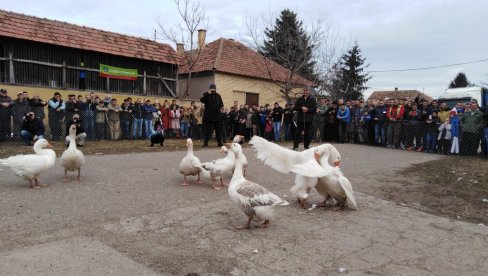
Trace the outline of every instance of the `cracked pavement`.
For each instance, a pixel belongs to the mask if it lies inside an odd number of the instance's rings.
[[[5,168],[1,168],[0,203],[0,275],[185,275],[191,273],[199,275],[418,275],[488,275],[488,227],[435,216],[361,193],[355,192],[359,210],[332,211],[321,208],[302,210],[287,190],[293,185],[293,176],[278,173],[255,158],[253,149],[245,148],[244,152],[249,160],[248,177],[289,201],[290,205],[276,207],[276,218],[267,229],[235,230],[232,226],[244,222],[245,216],[229,199],[226,190],[212,191],[209,179],[202,185],[180,186],[182,179],[177,166],[187,151],[98,156],[86,156],[87,163],[82,171],[82,182],[62,182],[63,170],[58,164],[40,179],[50,187],[39,190],[27,189],[27,185]],[[355,187],[384,173],[402,168],[414,162],[418,163],[434,159],[440,156],[353,145],[336,145],[343,157],[341,168]],[[195,154],[203,161],[212,160],[221,156],[216,148],[201,150],[196,146]],[[309,203],[321,201],[320,195],[313,191]]]

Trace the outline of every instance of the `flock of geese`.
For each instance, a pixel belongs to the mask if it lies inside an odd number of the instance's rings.
[[[257,153],[257,157],[267,165],[280,172],[286,174],[291,172],[295,174],[295,184],[290,190],[303,208],[307,208],[307,200],[313,187],[325,198],[320,205],[325,207],[326,201],[332,198],[334,202],[333,209],[338,211],[346,205],[353,210],[357,208],[351,184],[338,167],[342,158],[336,148],[330,144],[323,144],[300,152],[288,149],[255,135],[249,142]],[[241,209],[248,219],[244,225],[235,227],[239,229],[251,229],[251,222],[255,217],[264,221],[255,227],[260,228],[266,228],[274,215],[274,206],[290,204],[259,184],[246,179],[245,174],[248,162],[239,143],[245,137],[237,135],[232,142],[220,148],[225,157],[209,162],[202,163],[198,157],[193,154],[193,143],[191,139],[187,139],[187,153],[180,163],[179,168],[180,172],[183,176],[183,186],[190,185],[186,176],[198,176],[196,183],[202,184],[202,178],[211,180],[213,189],[217,190],[227,186],[230,199]],[[46,139],[40,139],[32,146],[35,154],[19,155],[0,160],[0,164],[9,167],[17,175],[28,181],[31,188],[37,189],[48,186],[39,182],[38,177],[54,166],[57,156]],[[76,126],[71,126],[69,130],[70,142],[68,148],[61,154],[60,163],[65,172],[63,181],[68,181],[68,171],[78,171],[77,180],[80,181],[81,168],[85,162],[84,154],[75,147]],[[223,177],[227,174],[233,174],[230,182],[226,184]],[[219,181],[221,188],[217,185]]]
[[[343,174],[339,167],[341,156],[337,149],[332,144],[323,144],[300,152],[288,149],[255,135],[249,142],[256,151],[257,157],[267,165],[282,173],[295,173],[295,184],[290,190],[303,208],[307,208],[307,200],[313,187],[325,198],[319,206],[325,207],[326,201],[332,198],[335,203],[332,207],[333,210],[340,210],[346,205],[353,210],[357,208],[351,183]],[[232,142],[221,148],[221,152],[226,154],[225,157],[209,162],[202,163],[198,157],[193,154],[193,144],[191,139],[187,140],[188,153],[180,163],[180,173],[184,176],[184,181],[181,185],[188,186],[187,176],[198,176],[196,183],[202,183],[201,177],[211,179],[213,189],[220,190],[215,181],[220,180],[221,186],[228,186],[228,193],[230,198],[248,218],[246,223],[235,228],[242,229],[251,229],[251,222],[255,217],[264,221],[255,227],[260,228],[266,228],[274,215],[273,210],[275,206],[290,204],[260,185],[245,178],[244,170],[247,166],[247,160],[239,143],[243,136],[236,136]],[[223,178],[226,173],[232,173],[232,177],[228,185],[224,182]]]
[[[0,164],[9,167],[18,176],[23,178],[29,182],[31,188],[38,189],[49,185],[40,183],[38,179],[39,176],[54,166],[56,159],[56,154],[47,140],[43,139],[40,139],[34,143],[33,149],[35,154],[19,155],[14,156],[4,159],[0,159]],[[81,168],[85,163],[85,159],[83,153],[77,149],[75,140],[76,134],[76,128],[73,124],[69,130],[70,143],[67,149],[62,154],[60,158],[60,164],[64,169],[65,173],[63,181],[68,181],[67,174],[68,171],[78,171],[77,180],[80,181]]]

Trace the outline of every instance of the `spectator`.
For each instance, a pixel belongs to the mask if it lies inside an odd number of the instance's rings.
[[[110,135],[110,139],[114,140],[118,140],[119,139],[121,135],[120,118],[120,114],[122,113],[122,109],[115,98],[112,98],[110,104],[107,106],[108,110],[107,118],[108,120],[109,131]]]
[[[451,133],[452,142],[451,143],[451,154],[459,154],[459,133],[460,135],[459,119],[457,109],[455,106],[451,111],[450,113]]]
[[[24,121],[24,115],[30,111],[30,106],[28,101],[24,98],[25,94],[21,92],[17,94],[17,98],[14,102],[11,108],[11,112],[13,121],[13,131],[14,135],[13,138],[18,138],[20,134],[21,127]]]
[[[444,123],[439,126],[438,131],[439,131],[438,138],[438,149],[439,153],[444,154],[448,154],[450,149],[451,133],[451,129],[450,118],[448,117],[444,119]]]
[[[166,135],[168,135],[172,133],[171,125],[170,110],[170,105],[168,101],[166,99],[163,103],[163,105],[161,108],[161,119],[163,127],[165,130]]]
[[[237,134],[246,137],[246,125],[248,110],[248,106],[246,105],[238,111],[238,125]]]
[[[377,145],[386,145],[385,142],[385,127],[386,113],[387,111],[383,100],[379,100],[377,105],[374,109],[372,113],[372,118],[374,123],[375,143]]]
[[[347,142],[347,130],[349,125],[351,121],[351,116],[349,108],[343,104],[340,104],[339,107],[337,114],[337,118],[339,122],[339,142],[343,143]]]
[[[98,105],[96,107],[96,111],[97,109],[95,124],[96,122],[96,138],[99,140],[104,140],[108,139],[107,127],[108,119],[107,117],[108,109],[105,105],[104,101],[103,101],[99,99],[98,101]]]
[[[22,139],[26,145],[30,146],[39,139],[43,139],[44,137],[45,127],[42,120],[40,118],[36,117],[34,112],[30,111],[23,115],[23,121],[20,128],[19,134]]]
[[[227,138],[232,134],[232,129],[230,125],[230,119],[229,110],[226,108],[222,108],[221,111],[221,120],[222,124],[221,126],[223,134],[222,135],[223,139],[223,143],[225,143]]]
[[[417,106],[417,103],[413,102],[410,111],[404,116],[405,124],[405,130],[406,142],[405,147],[410,151],[415,150],[419,147],[421,147],[421,143],[422,137],[419,132],[420,124],[420,111]],[[414,143],[415,140],[415,145]]]
[[[10,139],[11,137],[11,116],[10,109],[13,104],[14,104],[13,100],[7,94],[7,90],[5,89],[0,89],[0,142],[6,141]]]
[[[257,119],[256,118],[256,116],[254,116],[254,109],[252,108],[248,108],[248,111],[246,120],[246,124],[245,141],[247,142],[251,139],[253,135],[253,131],[255,123],[253,123],[253,118]]]
[[[84,125],[84,129],[87,134],[87,139],[92,140],[96,139],[95,138],[95,126],[96,108],[98,104],[98,103],[95,98],[95,94],[90,93],[85,96],[86,101],[84,102],[87,104],[87,108],[85,112],[85,116],[83,118]]]
[[[264,138],[269,141],[273,141],[273,119],[270,115],[270,117],[268,117],[265,123],[265,127]]]
[[[189,129],[191,118],[190,113],[184,107],[180,107],[180,115],[181,113],[180,123],[181,135],[183,138],[187,138],[189,133]]]
[[[444,122],[446,118],[450,118],[449,117],[450,110],[446,103],[442,102],[439,107],[438,116],[441,122]]]
[[[49,123],[52,139],[56,141],[60,141],[62,136],[62,127],[65,116],[65,104],[61,97],[61,95],[59,92],[55,92],[53,97],[48,102],[48,115]]]
[[[79,108],[78,103],[76,99],[74,94],[70,94],[69,96],[68,94],[68,100],[69,101],[65,102],[65,117],[68,118],[73,118],[73,116],[75,113],[79,114]]]
[[[71,120],[68,121],[66,125],[66,133],[69,134],[69,127],[70,129],[71,125],[75,125],[76,129],[76,133],[75,142],[76,143],[78,147],[83,147],[86,139],[87,135],[84,130],[81,116],[78,114],[74,114]],[[67,146],[69,146],[70,140],[70,138],[68,134],[65,139]]]
[[[388,138],[387,139],[387,148],[400,148],[400,134],[403,121],[404,111],[404,106],[400,104],[398,100],[394,100],[392,106],[388,107],[386,117],[388,121],[387,134]]]
[[[283,118],[283,122],[285,137],[285,141],[289,141],[291,140],[293,136],[292,137],[291,131],[293,123],[293,111],[290,104],[286,104],[285,107]],[[255,134],[257,134],[258,133],[256,129]],[[258,116],[257,114],[256,112],[256,116]]]
[[[437,148],[438,130],[440,123],[439,118],[437,115],[437,110],[433,110],[431,114],[428,118],[426,122],[426,139],[425,146],[426,144],[425,151],[428,153],[435,153]]]
[[[483,131],[483,135],[482,146],[485,157],[488,157],[488,106],[485,106],[484,115],[484,117],[483,115],[485,125]]]
[[[271,114],[273,121],[274,141],[276,142],[280,142],[281,140],[281,127],[283,120],[283,113],[284,115],[283,108],[278,104],[280,103],[276,102],[275,101],[273,111],[272,109]],[[312,138],[316,138],[314,137],[312,136]]]
[[[204,140],[203,147],[208,147],[208,143],[214,130],[215,130],[216,139],[219,147],[223,146],[222,139],[221,120],[220,111],[223,106],[223,102],[221,97],[216,91],[216,84],[210,84],[208,91],[204,93],[200,100],[205,106],[205,110],[203,114],[203,123],[205,126],[205,136]]]
[[[477,102],[473,101],[469,105],[469,110],[462,115],[460,119],[461,133],[461,142],[460,149],[462,154],[472,155],[476,155],[479,147],[481,138],[481,134],[483,127],[483,114],[478,107]]]
[[[264,138],[265,127],[267,116],[268,118],[268,110],[263,106],[260,107],[259,116],[259,136],[260,136]]]
[[[298,150],[299,142],[303,139],[304,149],[308,149],[311,139],[311,127],[313,116],[316,112],[317,105],[315,97],[310,96],[310,92],[307,87],[303,89],[303,95],[297,99],[295,105],[294,109],[297,113],[297,127],[294,141],[293,150]]]
[[[330,106],[326,113],[327,114],[326,123],[327,127],[325,132],[327,141],[338,141],[339,137],[338,129],[339,123],[337,117],[337,111],[338,103],[335,101],[333,101]]]
[[[131,112],[133,117],[132,134],[133,139],[141,139],[142,137],[143,116],[144,111],[141,98],[137,98],[136,103],[130,107],[132,112]]]
[[[172,130],[173,128],[173,133],[176,138],[180,138],[180,118],[181,116],[178,105],[174,104],[172,104],[172,109],[170,110],[171,126]]]
[[[149,138],[153,131],[153,118],[158,115],[154,115],[157,111],[152,105],[150,100],[146,100],[144,105],[143,108],[143,121],[145,133],[145,138],[149,139]],[[176,104],[172,106],[175,110],[179,108]],[[179,127],[179,117],[178,119],[178,129]],[[178,113],[179,115],[179,110]]]
[[[130,139],[130,134],[131,134],[130,130],[131,124],[130,122],[132,117],[132,112],[130,104],[129,99],[125,99],[123,105],[121,106],[120,117],[120,122],[122,139]]]
[[[37,116],[39,118],[44,121],[45,115],[44,107],[47,106],[47,102],[40,99],[39,94],[35,93],[33,94],[33,98],[28,100],[29,101],[29,105],[31,109]]]

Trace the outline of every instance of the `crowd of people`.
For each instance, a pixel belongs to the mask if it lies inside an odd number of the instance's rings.
[[[149,139],[152,135],[159,134],[167,138],[192,138],[203,141],[202,147],[208,146],[208,142],[214,132],[219,146],[236,135],[243,135],[245,143],[254,135],[259,135],[271,141],[293,141],[293,149],[297,149],[301,141],[306,149],[311,142],[329,142],[366,144],[432,153],[477,155],[481,152],[487,155],[488,129],[488,110],[481,109],[476,101],[465,103],[458,103],[454,106],[418,98],[412,99],[407,98],[375,100],[335,100],[324,97],[315,99],[306,88],[302,96],[282,106],[277,102],[260,106],[255,105],[239,104],[236,100],[231,107],[224,106],[221,96],[216,92],[216,86],[212,83],[199,102],[190,101],[189,106],[179,106],[176,101],[152,102],[148,99],[127,97],[121,104],[107,93],[103,98],[94,93],[83,95],[69,95],[65,102],[57,91],[49,101],[42,101],[36,93],[30,99],[27,92],[18,93],[15,101],[8,97],[6,90],[0,90],[0,141],[22,138],[27,145],[45,136],[44,117],[46,107],[51,140],[64,140],[70,125],[77,124],[77,143],[82,147],[85,140]]]

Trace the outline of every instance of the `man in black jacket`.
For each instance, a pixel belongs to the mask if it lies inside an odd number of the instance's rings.
[[[205,135],[204,142],[202,147],[208,147],[208,142],[214,130],[215,130],[216,137],[219,147],[223,146],[222,139],[222,133],[221,116],[220,111],[223,106],[223,102],[221,97],[216,91],[216,84],[210,84],[209,91],[204,93],[200,100],[205,106],[203,117],[203,123],[205,127]]]
[[[310,144],[311,138],[311,128],[313,117],[316,112],[317,104],[316,99],[310,95],[309,89],[306,86],[303,91],[303,97],[298,98],[295,104],[294,109],[297,113],[297,128],[295,132],[294,143],[293,149],[297,150],[303,134],[303,139],[304,149],[308,149]]]
[[[30,111],[24,115],[23,120],[21,127],[20,136],[23,140],[25,144],[30,146],[34,142],[40,139],[44,138],[45,127],[41,119],[35,116],[34,112]]]

